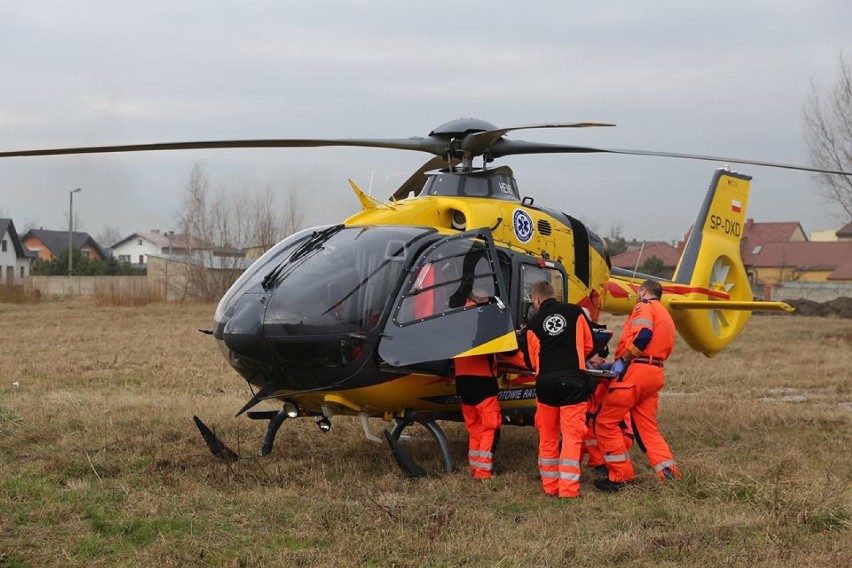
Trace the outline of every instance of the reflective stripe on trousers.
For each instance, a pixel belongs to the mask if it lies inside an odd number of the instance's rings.
[[[493,456],[492,452],[485,451],[471,450],[469,453],[469,463],[470,467],[491,471],[493,468]]]
[[[556,407],[537,402],[536,424],[539,432],[539,454],[538,463],[544,491],[549,494],[557,494],[561,497],[575,497],[579,495],[580,461],[583,438],[587,431],[585,421],[586,403]]]

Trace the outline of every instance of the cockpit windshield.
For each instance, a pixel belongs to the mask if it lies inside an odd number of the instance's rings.
[[[429,228],[386,226],[341,227],[304,241],[277,272],[264,323],[267,335],[284,336],[322,335],[368,331],[377,325],[385,308],[393,296],[403,271],[421,245],[424,237],[436,232]]]

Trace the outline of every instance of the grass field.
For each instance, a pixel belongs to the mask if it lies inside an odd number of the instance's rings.
[[[336,416],[331,433],[321,434],[312,420],[284,422],[272,455],[228,465],[211,456],[190,419],[197,414],[244,456],[257,452],[265,424],[231,417],[250,396],[242,380],[229,368],[211,338],[196,331],[211,326],[212,305],[155,304],[138,308],[102,307],[80,300],[29,305],[0,304],[0,566],[525,566],[852,566],[852,320],[756,316],[732,347],[711,361],[680,344],[668,367],[659,421],[685,474],[680,482],[660,485],[635,447],[639,483],[616,496],[597,493],[585,474],[579,502],[544,498],[536,474],[536,434],[532,428],[506,427],[497,460],[498,477],[477,483],[462,472],[410,482],[397,468],[388,448],[365,439],[357,420]],[[425,437],[410,446],[417,461],[435,472],[440,468],[435,444]],[[467,455],[463,426],[445,424],[458,463]],[[375,421],[374,434],[385,424]]]

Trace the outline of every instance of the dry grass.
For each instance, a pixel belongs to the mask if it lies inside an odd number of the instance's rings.
[[[852,323],[848,320],[755,317],[734,347],[711,361],[680,347],[668,368],[667,394],[662,401],[661,424],[686,475],[679,483],[659,486],[636,451],[640,483],[621,495],[601,495],[584,479],[582,501],[564,502],[543,497],[535,476],[535,431],[530,428],[506,428],[498,457],[498,477],[482,484],[461,473],[411,482],[398,471],[387,448],[365,440],[356,421],[338,417],[330,434],[321,435],[311,420],[284,423],[272,455],[228,465],[211,457],[190,420],[197,413],[245,456],[257,451],[264,425],[231,417],[247,398],[246,388],[220,355],[212,339],[195,330],[209,327],[213,305],[153,304],[143,308],[98,306],[81,300],[24,305],[0,304],[0,566],[315,566],[675,566],[852,566],[852,505],[850,501],[852,422]],[[439,465],[433,443],[413,444],[414,457],[435,471]],[[463,427],[446,425],[458,461],[466,454]]]

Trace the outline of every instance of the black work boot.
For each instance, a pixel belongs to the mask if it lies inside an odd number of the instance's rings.
[[[607,465],[598,465],[593,468],[596,474],[600,477],[607,477],[608,475],[608,470],[606,466]]]
[[[667,467],[662,470],[662,476],[664,480],[672,480],[672,481],[677,479],[677,476],[673,470],[668,467]]]
[[[594,486],[598,489],[605,492],[610,493],[614,493],[620,490],[628,484],[624,482],[614,482],[606,478],[600,478],[595,480],[594,481]]]

